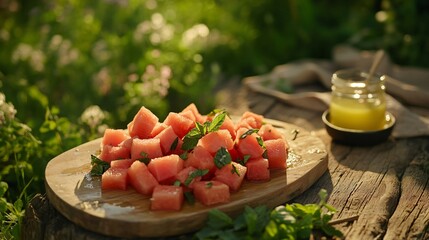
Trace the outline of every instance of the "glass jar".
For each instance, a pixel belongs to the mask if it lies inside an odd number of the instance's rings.
[[[385,85],[384,87],[385,76],[379,76],[375,75],[371,79],[367,79],[369,74],[356,69],[348,69],[344,70],[341,70],[334,73],[331,80],[332,84],[332,91],[330,107],[330,122],[339,127],[357,130],[378,130],[383,128],[385,124],[386,105],[385,94]]]

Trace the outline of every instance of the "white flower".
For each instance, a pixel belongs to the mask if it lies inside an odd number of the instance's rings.
[[[124,86],[125,91],[133,97],[137,97],[138,96],[143,97],[147,97],[156,96],[165,97],[168,93],[170,86],[170,80],[172,76],[172,71],[170,67],[164,65],[159,68],[151,64],[146,67],[146,68],[144,73],[139,77],[141,78],[136,78],[136,74],[131,74],[128,79],[129,80]]]
[[[105,118],[106,117],[104,112],[102,111],[100,107],[96,105],[92,105],[85,109],[80,118],[81,121],[86,124],[92,129],[94,129],[102,123],[102,122]]]
[[[133,34],[134,41],[137,43],[141,43],[144,39],[144,37],[148,37],[151,43],[155,45],[171,40],[174,36],[174,31],[175,29],[173,25],[167,24],[162,14],[158,13],[154,13],[151,17],[151,21],[144,21],[138,24]]]
[[[17,112],[12,103],[8,103],[6,102],[6,98],[4,94],[0,92],[0,125],[3,124],[8,121],[12,121],[14,119]]]
[[[22,61],[24,61],[22,62],[28,61],[29,65],[36,71],[40,72],[44,70],[44,65],[46,58],[45,54],[40,50],[34,49],[33,49],[31,45],[20,43],[13,53],[12,54],[12,62],[15,63]]]
[[[207,38],[210,33],[210,31],[208,27],[204,24],[196,24],[189,29],[184,32],[182,36],[182,41],[185,46],[190,46],[194,44],[197,41]]]
[[[4,94],[0,92],[0,107],[4,102],[5,104],[5,99],[6,99]]]

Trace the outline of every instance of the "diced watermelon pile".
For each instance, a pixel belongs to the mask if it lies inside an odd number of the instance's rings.
[[[239,190],[245,180],[254,182],[270,180],[270,169],[286,169],[286,163],[289,145],[277,128],[264,121],[264,116],[249,112],[244,113],[235,124],[225,112],[217,111],[207,115],[202,115],[193,103],[178,113],[170,113],[162,123],[149,109],[142,107],[125,129],[106,129],[101,145],[101,154],[97,157],[111,166],[102,175],[102,190],[124,190],[130,187],[139,193],[151,197],[151,210],[181,210],[186,194],[192,194],[196,200],[205,205],[221,204],[229,201],[230,195]]]

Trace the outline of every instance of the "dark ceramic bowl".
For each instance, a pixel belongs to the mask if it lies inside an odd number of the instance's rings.
[[[348,145],[365,146],[375,145],[383,142],[388,139],[395,125],[396,120],[394,116],[390,113],[386,111],[386,123],[383,129],[371,131],[361,130],[348,129],[339,127],[334,125],[330,122],[329,110],[327,110],[322,114],[322,119],[325,125],[325,127],[328,133],[332,138],[336,142]]]

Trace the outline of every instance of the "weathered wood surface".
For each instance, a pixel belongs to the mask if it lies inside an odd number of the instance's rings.
[[[307,191],[293,200],[294,202],[311,203],[318,201],[317,193],[322,188],[327,189],[330,195],[328,203],[334,206],[338,211],[334,218],[345,218],[350,216],[359,215],[358,221],[338,226],[345,233],[346,239],[429,239],[429,138],[425,137],[405,139],[390,139],[386,142],[372,147],[351,147],[333,143],[327,134],[320,119],[321,113],[299,109],[295,109],[274,100],[269,97],[254,94],[249,96],[250,110],[263,114],[268,117],[296,124],[312,131],[324,141],[329,151],[329,171]]]
[[[310,131],[324,142],[328,151],[328,157],[329,161],[328,170],[316,183],[301,195],[291,201],[305,204],[319,202],[317,194],[323,187],[329,194],[328,202],[338,210],[333,219],[343,218],[359,214],[358,220],[336,225],[345,235],[346,239],[429,239],[429,137],[423,137],[403,139],[390,139],[384,143],[371,147],[351,147],[331,142],[331,138],[327,134],[321,120],[321,113],[294,108],[267,96],[246,91],[236,85],[229,85],[230,91],[219,91],[219,106],[235,114],[240,114],[246,110],[250,110],[270,118],[292,123]],[[49,203],[45,196],[37,196],[29,206],[24,223],[23,239],[112,239],[105,236],[99,235],[81,228],[69,222],[56,211]],[[186,238],[190,236],[182,236],[178,238]]]

